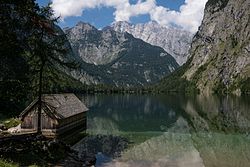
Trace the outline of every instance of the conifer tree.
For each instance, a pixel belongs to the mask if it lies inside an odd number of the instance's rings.
[[[38,96],[38,132],[41,132],[41,121],[42,95],[44,93],[43,86],[48,80],[55,76],[50,74],[64,66],[71,67],[76,67],[76,62],[71,62],[66,58],[67,56],[68,49],[65,45],[66,37],[57,25],[58,18],[54,17],[53,12],[50,6],[40,7],[36,4],[34,0],[2,0],[0,3],[1,10],[0,15],[0,39],[1,49],[0,47],[1,55],[1,70],[10,72],[6,75],[1,73],[0,78],[1,100],[4,99],[2,93],[6,95],[6,99],[14,99],[6,93],[11,92],[13,95],[18,93],[21,88],[17,87],[25,82],[26,86],[23,90],[23,97],[31,88]],[[10,81],[12,82],[16,80],[15,84],[10,85]],[[43,78],[46,76],[53,76],[49,78]],[[17,96],[16,100],[22,96]],[[10,62],[6,66],[6,62]],[[27,67],[25,71],[23,67]],[[7,76],[11,76],[9,80]],[[5,91],[6,87],[9,91]],[[20,72],[20,77],[17,76]],[[9,85],[9,86],[5,87],[5,85]],[[30,84],[35,83],[37,84]]]
[[[44,80],[48,79],[44,79],[45,73],[53,72],[53,70],[62,66],[70,67],[74,68],[76,65],[76,63],[67,61],[67,58],[66,58],[68,50],[65,45],[66,39],[65,34],[61,33],[56,25],[58,18],[53,17],[53,12],[50,6],[40,8],[31,20],[32,27],[33,31],[28,38],[28,43],[29,49],[27,55],[33,70],[37,72],[38,76],[38,132],[41,133],[41,117],[42,99]]]

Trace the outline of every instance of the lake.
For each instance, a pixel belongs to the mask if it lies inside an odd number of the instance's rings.
[[[82,101],[89,107],[88,118],[88,127],[87,132],[91,135],[117,136],[126,139],[129,143],[127,147],[120,151],[119,156],[112,156],[105,151],[114,149],[120,144],[103,144],[101,149],[96,149],[97,166],[104,167],[108,166],[141,167],[167,167],[165,166],[191,167],[250,167],[250,100],[249,96],[240,97],[234,96],[211,96],[195,95],[191,96],[179,95],[125,95],[82,95]],[[80,140],[74,147],[80,151],[82,143]],[[102,147],[109,147],[104,149]]]

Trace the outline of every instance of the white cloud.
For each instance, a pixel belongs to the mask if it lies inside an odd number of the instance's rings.
[[[151,19],[165,26],[169,26],[173,24],[174,24],[181,27],[186,30],[193,32],[196,32],[202,20],[204,12],[205,5],[207,1],[208,0],[185,0],[185,4],[180,7],[180,12],[174,11],[169,10],[161,6],[158,6],[150,12]]]
[[[136,4],[132,5],[128,4],[130,5],[123,6],[120,8],[115,8],[117,9],[114,15],[115,15],[115,21],[129,21],[129,20],[131,17],[140,15],[147,14],[151,11],[156,7],[156,4],[155,0],[148,0],[144,2],[140,1],[139,0]]]
[[[115,15],[115,21],[129,21],[131,17],[146,14],[150,15],[151,20],[155,21],[164,26],[170,26],[175,25],[184,29],[192,32],[196,32],[201,22],[203,15],[205,4],[208,0],[185,0],[185,4],[181,6],[179,12],[171,10],[162,6],[157,6],[156,0],[138,0],[136,4],[130,4],[128,0],[52,0],[52,6],[54,10],[56,15],[62,17],[62,19],[72,16],[80,16],[83,14],[84,10],[94,8],[106,6],[104,7],[111,7],[115,8],[114,17]]]

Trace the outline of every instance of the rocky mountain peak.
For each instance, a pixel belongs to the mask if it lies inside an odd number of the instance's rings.
[[[132,26],[134,25],[126,21],[116,21],[118,22],[113,22],[110,27],[116,27],[114,26],[119,27],[125,27]]]
[[[122,47],[124,41],[126,41],[128,37],[125,33],[117,32],[113,30],[113,29],[109,27],[105,27],[102,31],[97,29],[93,26],[87,23],[81,22],[80,21],[77,25],[66,31],[68,38],[72,45],[73,51],[74,49],[75,54],[79,55],[85,62],[97,65],[100,65],[109,63],[116,59],[118,54]]]
[[[131,34],[136,38],[142,39],[144,41],[153,45],[161,47],[167,52],[171,54],[176,60],[180,65],[181,65],[186,62],[188,55],[188,51],[190,48],[191,43],[193,35],[192,33],[180,29],[174,28],[169,28],[162,26],[156,22],[155,21],[151,21],[147,23],[133,24],[127,22],[119,21],[121,22],[116,22],[111,25],[115,31],[123,32],[127,32]]]
[[[98,30],[92,26],[84,23],[79,23],[75,26],[65,31],[70,42],[74,53],[80,57],[85,64],[82,68],[86,70],[84,74],[78,71],[74,78],[79,78],[80,75],[87,75],[92,77],[95,83],[104,83],[118,86],[122,85],[127,86],[143,85],[159,81],[162,77],[171,73],[178,67],[178,65],[173,57],[161,48],[147,43],[140,39],[135,38],[130,34],[126,32],[116,31],[111,27],[106,27],[102,30]]]
[[[76,26],[74,27],[81,28],[83,30],[88,30],[86,31],[91,30],[97,30],[95,27],[88,23],[87,23],[80,21],[76,24]]]

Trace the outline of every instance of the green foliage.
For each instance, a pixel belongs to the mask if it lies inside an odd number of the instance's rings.
[[[0,159],[0,167],[18,167],[18,165],[11,162],[5,161],[7,160]]]
[[[220,41],[219,45],[219,49],[220,53],[223,53],[225,49],[225,45],[226,45],[224,41]]]
[[[225,85],[222,81],[219,81],[215,83],[213,88],[213,92],[217,94],[222,94],[227,93],[227,89]]]
[[[29,15],[32,10],[28,10],[35,5],[34,2],[29,0],[27,1],[22,0],[18,1],[11,1],[3,0],[0,4],[1,8],[0,13],[0,53],[1,57],[0,66],[0,108],[2,113],[10,115],[20,110],[24,107],[30,93],[31,88],[29,83],[29,79],[28,75],[29,71],[29,67],[26,61],[22,55],[24,51],[25,45],[24,47],[25,34],[19,33],[22,32],[27,31],[25,21],[21,20],[25,15]]]
[[[234,35],[230,35],[232,48],[234,48],[238,45],[238,41],[236,37]]]
[[[18,119],[16,118],[13,118],[9,119],[5,121],[4,122],[5,127],[8,129],[12,127],[15,127],[21,123],[22,122]]]
[[[250,78],[249,77],[246,79],[241,81],[240,83],[240,87],[243,94],[250,94]]]
[[[205,65],[200,66],[197,70],[192,78],[193,82],[195,82],[195,83],[202,78],[202,73],[206,70],[208,65],[207,64],[203,64]]]
[[[43,88],[43,92],[46,93],[62,93],[71,92],[84,91],[85,89],[85,88],[84,84],[70,76],[64,73],[59,70],[55,69],[52,69],[45,73],[45,74],[44,78],[48,80],[45,82],[44,83]]]
[[[236,78],[234,82],[235,83],[233,83],[229,86],[228,87],[221,81],[217,81],[214,86],[213,91],[214,93],[221,94],[226,94],[231,93],[237,90],[240,90],[242,94],[250,94],[250,79],[249,77],[244,79],[240,78]]]
[[[1,149],[5,150],[3,155],[2,153],[1,156],[3,165],[4,164],[16,165],[14,164],[18,162],[18,166],[24,166],[26,167],[31,166],[35,167],[36,166],[44,167],[51,166],[51,164],[55,164],[62,160],[64,160],[67,155],[71,151],[69,146],[59,141],[54,142],[56,141],[49,140],[45,138],[40,138],[36,140],[35,139],[27,138],[25,142],[22,141],[24,140],[6,141],[2,141]],[[0,167],[2,167],[1,164],[1,158],[0,161]],[[18,147],[18,151],[13,151],[17,149]],[[9,162],[13,162],[14,163],[9,163]],[[4,161],[7,160],[9,161]]]
[[[169,92],[181,92],[192,93],[200,91],[196,88],[195,82],[189,81],[185,78],[183,76],[190,63],[191,60],[189,60],[189,61],[174,72],[165,78],[158,84],[152,88],[154,90],[152,91]]]

